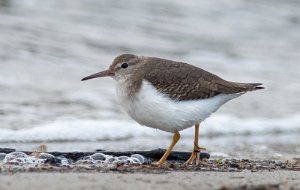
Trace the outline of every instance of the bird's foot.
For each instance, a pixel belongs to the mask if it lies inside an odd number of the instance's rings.
[[[199,152],[207,149],[204,147],[200,147],[202,146],[198,147],[197,151],[199,151]]]
[[[156,161],[158,162],[153,162],[152,165],[157,166],[162,166],[167,165],[169,164],[165,161],[163,162],[161,161]]]
[[[195,149],[192,153],[190,157],[185,163],[186,164],[192,164],[196,163],[194,164],[199,165],[201,162],[200,154],[202,150],[206,150],[206,148],[202,147],[197,147],[197,149]]]

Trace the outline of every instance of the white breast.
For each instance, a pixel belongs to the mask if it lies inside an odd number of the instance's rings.
[[[117,89],[117,93],[121,104],[129,115],[136,121],[140,124],[146,126],[163,130],[163,131],[172,132],[179,131],[191,127],[197,123],[203,121],[219,108],[220,106],[228,101],[241,95],[241,94],[225,94],[215,96],[215,97],[202,100],[178,101],[171,100],[170,98],[156,90],[156,88],[149,82],[144,80],[142,84],[141,88],[133,99],[128,98],[126,90],[126,84],[119,81]]]

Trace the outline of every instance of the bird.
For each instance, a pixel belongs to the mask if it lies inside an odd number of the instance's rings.
[[[82,81],[100,77],[112,77],[116,82],[116,92],[118,100],[129,116],[138,123],[143,126],[162,130],[173,134],[172,142],[159,161],[153,163],[159,165],[164,164],[172,150],[180,138],[180,131],[195,126],[194,137],[194,149],[190,157],[185,163],[190,164],[195,163],[195,158],[199,158],[199,152],[206,149],[198,145],[199,139],[200,123],[206,119],[220,107],[228,101],[238,97],[247,92],[263,89],[262,83],[244,83],[232,82],[225,80],[218,76],[193,65],[183,62],[155,57],[140,56],[132,54],[121,54],[114,59],[108,69],[88,76],[83,78]]]

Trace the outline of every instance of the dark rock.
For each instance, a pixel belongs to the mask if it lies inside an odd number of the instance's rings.
[[[61,159],[57,158],[54,156],[50,154],[46,153],[40,153],[38,157],[40,159],[45,159],[45,162],[43,163],[47,163],[53,165],[57,165],[57,166],[61,164]]]
[[[117,156],[117,157],[122,156],[127,156],[129,157],[134,154],[138,154],[143,156],[148,159],[154,160],[158,160],[162,157],[166,150],[164,149],[154,149],[156,150],[146,151],[127,151],[121,152],[101,151],[97,151],[97,153],[102,153],[106,155]],[[68,159],[71,159],[72,161],[76,161],[80,159],[85,156],[89,156],[93,154],[95,154],[95,152],[46,152],[56,157],[61,155]],[[176,161],[180,161],[184,162],[185,161],[190,157],[191,153],[192,152],[186,152],[172,151],[169,156],[167,160]],[[15,149],[1,148],[0,149],[0,153],[10,153],[15,151]],[[200,155],[201,160],[210,158],[210,157],[209,153],[204,152],[201,152]],[[28,151],[21,151],[27,154],[31,154],[34,152]]]
[[[0,153],[4,153],[8,154],[9,153],[17,151],[15,150],[17,149],[5,148],[0,148]]]

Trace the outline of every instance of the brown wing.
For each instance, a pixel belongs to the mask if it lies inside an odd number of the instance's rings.
[[[257,89],[261,88],[263,87],[256,87],[262,84],[258,83],[237,83],[226,81],[219,77],[200,68],[190,65],[186,63],[179,62],[175,62],[167,60],[155,58],[151,58],[152,60],[147,63],[150,67],[148,67],[147,72],[144,76],[144,78],[151,83],[160,91],[168,95],[171,99],[178,100],[189,100],[204,99],[213,97],[219,94],[228,94],[239,93]],[[163,63],[158,65],[157,62]]]

